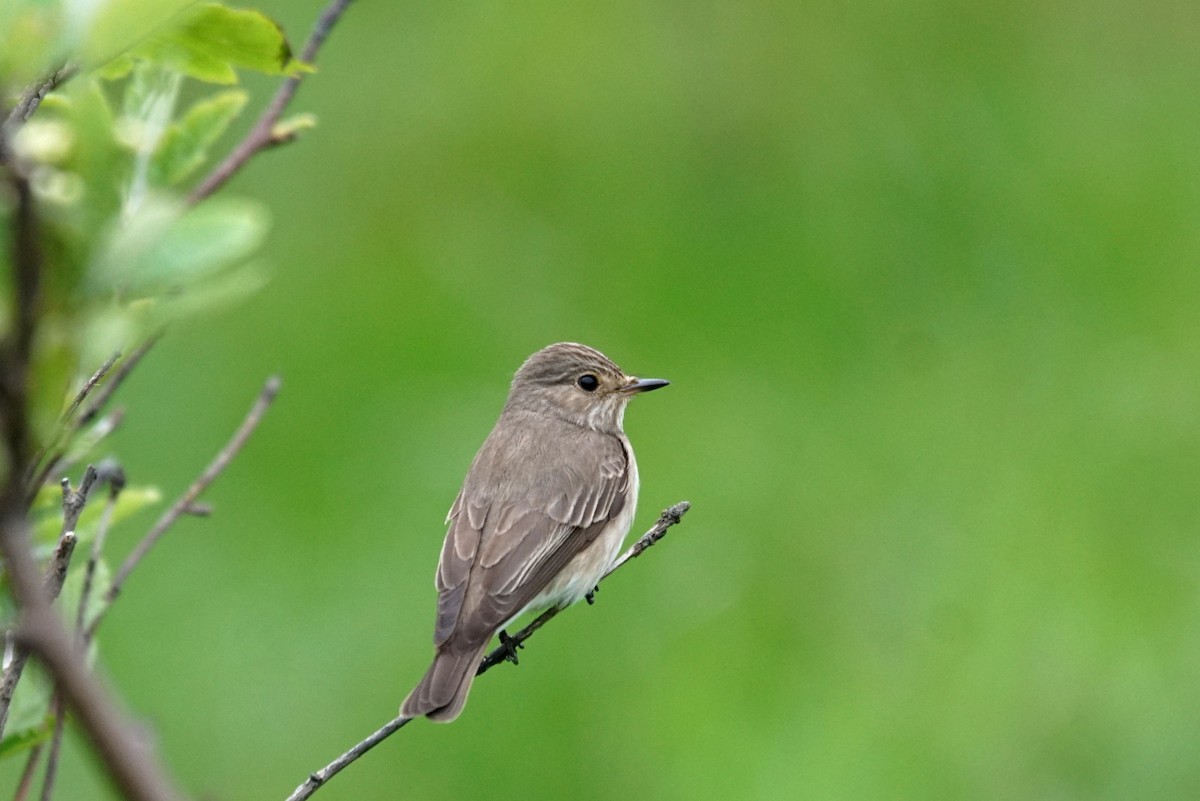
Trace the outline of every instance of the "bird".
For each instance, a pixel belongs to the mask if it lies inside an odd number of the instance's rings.
[[[450,723],[461,714],[478,668],[492,639],[524,612],[571,605],[591,593],[617,556],[633,521],[640,484],[633,448],[623,430],[624,412],[632,396],[669,385],[668,380],[631,377],[600,351],[575,342],[559,342],[533,353],[517,370],[500,417],[476,455],[446,518],[448,526],[435,576],[438,597],[434,634],[435,656],[431,666],[400,707],[400,716]]]

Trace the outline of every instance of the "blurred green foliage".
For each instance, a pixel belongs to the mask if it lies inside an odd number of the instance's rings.
[[[606,584],[595,607],[571,610],[531,641],[520,662],[479,680],[463,718],[446,728],[417,721],[334,780],[318,799],[762,798],[1183,799],[1200,795],[1199,649],[1200,297],[1200,106],[1195,3],[1040,2],[642,3],[354,4],[294,104],[322,121],[301,143],[258,158],[228,191],[263,203],[275,221],[265,245],[274,279],[244,303],[175,326],[122,392],[129,418],[111,446],[134,481],[181,491],[229,435],[268,373],[282,372],[285,390],[258,435],[210,494],[215,516],[183,522],[139,570],[106,623],[100,661],[189,790],[229,798],[278,798],[390,716],[428,662],[441,520],[523,357],[553,340],[595,344],[628,370],[672,379],[672,387],[635,403],[626,421],[642,467],[642,529],[662,506],[687,498],[694,509],[657,549]],[[103,783],[74,740],[60,798],[104,798]],[[321,4],[275,0],[259,6],[299,38]],[[253,108],[274,86],[249,77]],[[212,150],[219,153],[250,123],[243,119]],[[132,547],[135,517],[112,546]],[[11,785],[11,762],[0,764],[0,795]]]

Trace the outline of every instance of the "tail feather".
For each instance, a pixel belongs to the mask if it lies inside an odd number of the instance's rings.
[[[440,650],[423,678],[401,705],[400,714],[409,718],[424,715],[437,722],[449,722],[457,718],[466,702],[475,675],[488,645],[486,641],[482,645],[463,651],[448,649]]]

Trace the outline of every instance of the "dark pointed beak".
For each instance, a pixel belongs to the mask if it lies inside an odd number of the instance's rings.
[[[636,379],[626,387],[626,391],[633,393],[638,393],[645,392],[667,386],[670,382],[663,379],[643,378],[645,379]]]

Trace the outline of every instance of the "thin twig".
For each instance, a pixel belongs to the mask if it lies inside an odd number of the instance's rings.
[[[103,378],[121,356],[120,352],[114,352],[112,356],[88,379],[61,416],[55,431],[31,461],[27,471],[27,479],[31,479],[37,465],[41,463],[47,453],[56,449],[66,435],[76,411],[83,401]],[[41,484],[31,487],[31,493],[35,495],[40,488]]]
[[[203,472],[163,515],[127,557],[115,574],[109,588],[103,597],[103,604],[86,630],[85,640],[90,640],[109,609],[122,590],[126,580],[154,546],[167,532],[179,518],[191,510],[199,495],[212,484],[238,453],[255,430],[278,393],[282,382],[277,376],[268,379],[253,406],[234,435]]]
[[[56,69],[40,81],[26,89],[16,105],[9,113],[0,127],[3,141],[7,142],[18,127],[30,118],[37,109],[46,95],[73,75],[77,68],[75,64],[67,63]],[[7,145],[0,144],[0,150]]]
[[[0,129],[0,162],[4,163],[16,195],[11,234],[13,274],[10,285],[14,304],[11,333],[0,349],[0,416],[3,420],[4,482],[0,490],[0,549],[11,592],[18,609],[14,646],[28,651],[47,668],[121,794],[135,801],[167,801],[179,797],[143,742],[110,699],[109,693],[86,667],[84,658],[51,605],[34,557],[28,518],[29,488],[23,480],[29,465],[32,437],[28,407],[29,371],[33,342],[38,330],[43,261],[32,189],[7,144],[16,126],[35,110],[44,94],[66,76],[59,72],[19,104]]]
[[[47,756],[41,796],[41,801],[50,801],[52,797],[65,725],[66,709],[61,695],[56,692],[53,697],[50,706],[54,719],[54,727]]]
[[[89,464],[83,475],[78,490],[72,490],[69,479],[64,477],[62,481],[62,499],[63,521],[59,541],[50,559],[43,581],[43,586],[50,604],[57,599],[62,589],[77,540],[75,529],[90,492],[98,477],[98,472]],[[4,730],[11,701],[29,655],[27,650],[18,646],[13,651],[13,659],[0,680],[0,736]]]
[[[75,431],[81,429],[93,420],[146,354],[162,337],[163,332],[159,331],[148,338],[123,359],[116,371],[104,384],[99,387],[91,401],[77,419],[75,423]]]
[[[211,195],[237,173],[251,157],[264,148],[281,143],[272,130],[290,102],[306,73],[301,72],[285,79],[253,128],[234,150],[197,185],[188,196],[188,203],[195,204]],[[308,64],[314,63],[321,46],[352,0],[331,0],[317,21],[302,51],[301,60]]]
[[[107,466],[106,474],[109,485],[109,494],[96,529],[89,558],[86,564],[76,617],[76,630],[82,636],[85,630],[87,609],[93,586],[95,573],[101,557],[107,534],[118,499],[125,485],[125,474],[118,465]]]
[[[301,801],[308,798],[332,777],[413,719],[400,716],[393,719],[362,740],[325,767],[312,773],[285,801]]]
[[[150,337],[123,359],[107,381],[92,385],[87,394],[91,394],[91,400],[73,421],[65,415],[51,439],[52,445],[44,450],[51,456],[41,455],[31,463],[30,472],[32,476],[28,482],[28,496],[31,500],[54,472],[64,468],[63,460],[70,438],[91,422],[99,413],[145,355],[162,337],[161,331]],[[114,412],[111,428],[115,428],[123,416],[121,412]]]
[[[117,351],[110,356],[85,383],[61,417],[65,421],[70,420],[83,401],[100,382],[121,356],[121,352]]]
[[[73,492],[68,478],[64,477],[60,482],[63,496],[62,504],[64,521],[62,528],[63,533],[69,531],[74,532],[92,489],[99,477],[99,472],[90,464],[85,470],[78,489]]]
[[[601,578],[606,578],[630,560],[639,556],[665,536],[669,528],[681,522],[682,517],[689,511],[691,504],[687,501],[682,501],[662,511],[654,526],[638,539],[633,545],[617,558]]]
[[[682,501],[664,510],[654,525],[617,558],[600,579],[601,582],[630,560],[639,556],[646,550],[663,538],[670,527],[679,523],[690,507],[690,502]],[[514,662],[516,649],[522,648],[526,640],[553,618],[566,607],[551,607],[514,635],[506,635],[502,644],[487,655],[482,661],[475,675],[481,675],[499,663],[507,661]],[[591,592],[587,600],[591,604]]]
[[[143,740],[110,699],[110,693],[86,667],[84,656],[45,597],[32,554],[27,522],[20,510],[21,501],[11,492],[0,507],[0,547],[20,612],[16,631],[18,644],[27,649],[43,663],[54,678],[64,698],[122,794],[133,801],[168,801],[179,797]]]
[[[42,583],[50,603],[56,600],[61,591],[77,539],[72,526],[72,530],[65,530],[60,537],[58,544],[52,555]],[[0,679],[0,736],[3,735],[12,699],[29,656],[28,650],[14,642],[11,660]]]
[[[92,427],[91,431],[84,435],[89,442],[89,446],[85,449],[78,453],[71,453],[73,448],[64,449],[55,466],[53,471],[60,473],[71,470],[75,465],[79,457],[87,455],[94,448],[96,443],[113,433],[124,422],[125,412],[124,407],[117,407],[111,412],[100,418]]]
[[[413,719],[401,716],[393,719],[362,740],[323,768],[312,773],[285,801],[303,801],[307,799],[336,774]],[[689,502],[683,501],[664,510],[652,528],[643,535],[619,557],[602,577],[602,581],[632,559],[636,557],[663,538],[670,527],[679,523],[690,507]],[[541,615],[515,635],[507,638],[506,643],[493,651],[483,660],[476,674],[481,674],[500,662],[511,661],[512,649],[520,647],[531,635],[557,614],[561,609],[554,607]]]
[[[13,797],[13,801],[25,801],[34,776],[43,746],[43,743],[38,743],[31,748],[20,779]]]
[[[85,618],[95,575],[117,500],[125,484],[124,474],[119,465],[109,463],[96,470],[89,466],[89,471],[107,481],[109,485],[109,495],[97,526],[89,558],[85,570],[76,617],[75,631],[78,637],[83,638]],[[66,720],[66,711],[61,694],[56,686],[50,705],[54,721],[43,782],[42,801],[51,801]],[[89,643],[83,642],[84,651]]]

